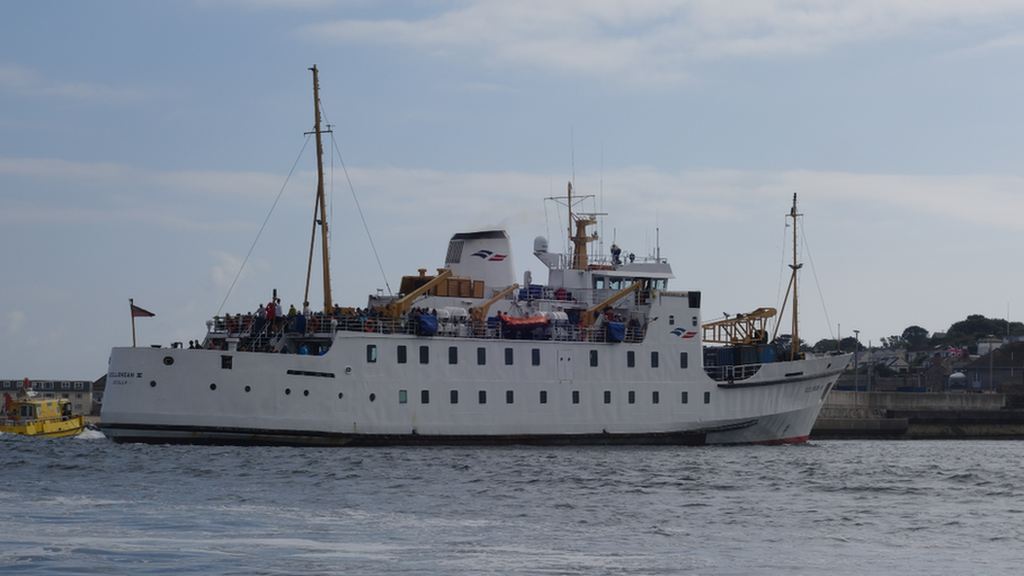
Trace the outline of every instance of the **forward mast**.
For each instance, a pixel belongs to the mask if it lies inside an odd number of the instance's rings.
[[[307,277],[304,301],[308,304],[311,275],[317,228],[320,227],[323,286],[324,314],[333,314],[333,302],[331,290],[328,239],[328,226],[326,216],[326,203],[324,187],[323,151],[322,138],[322,133],[330,130],[325,131],[321,129],[321,116],[319,98],[318,70],[315,65],[309,69],[313,72],[313,89],[315,120],[314,134],[316,139],[318,176],[317,197],[313,220]]]

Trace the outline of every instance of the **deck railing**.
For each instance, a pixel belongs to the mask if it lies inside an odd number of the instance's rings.
[[[490,319],[485,323],[474,323],[467,319],[438,319],[436,333],[424,334],[415,315],[399,319],[392,319],[379,316],[351,316],[333,317],[315,313],[309,317],[287,317],[271,321],[246,316],[213,318],[206,341],[235,339],[248,350],[259,350],[282,337],[295,336],[300,338],[330,340],[336,332],[355,332],[385,334],[401,334],[476,339],[495,339],[546,340],[581,342],[607,342],[607,331],[603,325],[588,327],[563,320],[555,320],[542,327],[530,329],[509,329],[496,319]],[[643,326],[627,326],[623,342],[634,343],[643,341],[646,330]]]

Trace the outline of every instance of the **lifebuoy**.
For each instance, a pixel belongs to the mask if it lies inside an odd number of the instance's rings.
[[[375,324],[373,320],[367,320],[365,324],[364,325],[364,330],[367,332],[373,332],[375,327]]]
[[[319,326],[319,319],[315,316],[311,316],[309,320],[309,324],[311,331],[315,332],[318,330]]]

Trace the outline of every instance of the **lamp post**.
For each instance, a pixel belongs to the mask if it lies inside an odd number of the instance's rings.
[[[855,391],[859,391],[859,330],[854,329],[855,339],[856,341],[854,354],[855,366]]]

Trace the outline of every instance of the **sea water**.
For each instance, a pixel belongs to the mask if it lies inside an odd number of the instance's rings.
[[[1009,441],[816,441],[800,446],[665,447],[540,447],[350,449],[117,445],[89,431],[77,438],[42,439],[0,434],[3,473],[0,477],[0,574],[231,574],[294,575],[317,574],[448,575],[471,574],[917,575],[1024,574],[1024,443]]]

